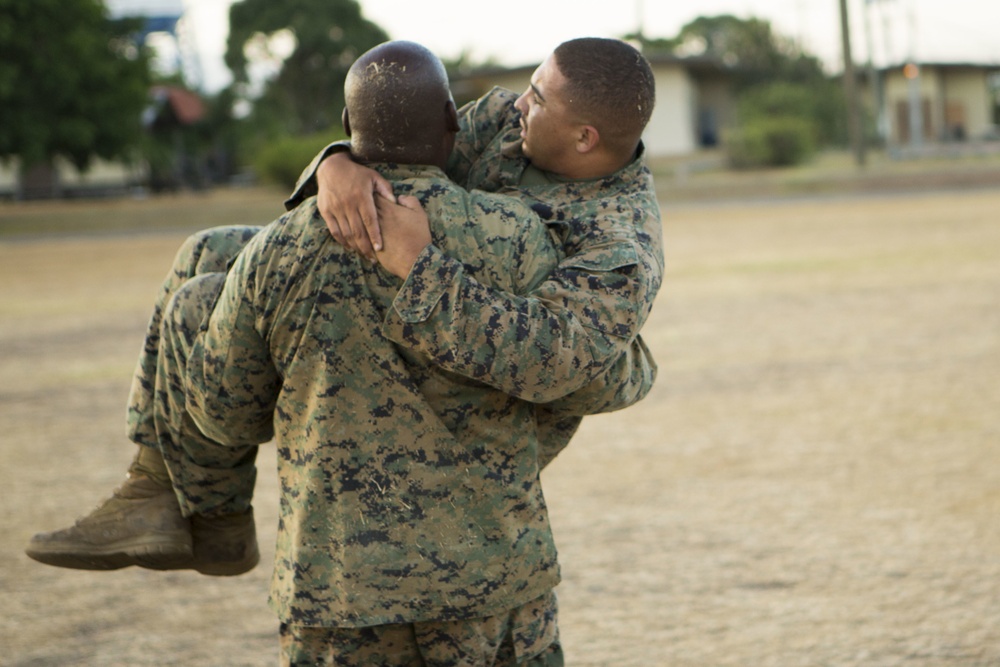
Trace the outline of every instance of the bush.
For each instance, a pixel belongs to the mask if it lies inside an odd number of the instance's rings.
[[[325,132],[321,134],[293,137],[288,137],[268,143],[258,151],[253,163],[257,176],[261,181],[278,185],[291,191],[304,169],[325,145],[345,138],[344,133],[336,134]]]
[[[789,166],[803,163],[816,152],[815,128],[812,122],[803,118],[791,116],[770,116],[755,118],[747,121],[737,130],[731,132],[727,138],[726,144],[730,164],[736,168],[747,168],[767,166]]]

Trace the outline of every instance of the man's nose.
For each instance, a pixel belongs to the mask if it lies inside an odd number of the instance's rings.
[[[515,108],[523,114],[526,112],[526,102],[527,90],[515,100]]]

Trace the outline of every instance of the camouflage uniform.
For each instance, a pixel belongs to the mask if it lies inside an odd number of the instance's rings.
[[[637,332],[648,315],[662,278],[663,257],[660,218],[651,175],[640,156],[620,171],[602,179],[574,182],[546,181],[520,153],[519,115],[513,105],[516,94],[498,88],[460,110],[461,128],[447,173],[464,187],[498,191],[525,200],[557,234],[563,259],[554,275],[524,297],[506,294],[470,280],[438,286],[455,294],[466,288],[482,302],[491,302],[505,325],[486,328],[457,309],[447,312],[437,309],[424,321],[389,324],[398,343],[431,353],[444,367],[531,400],[545,401],[537,411],[542,468],[566,445],[579,424],[579,416],[624,408],[645,396],[655,379],[656,365]],[[160,312],[173,291],[186,279],[207,271],[221,271],[258,227],[222,227],[195,234],[179,252],[158,300],[133,382],[129,411],[129,437],[138,444],[160,446],[151,419]],[[292,209],[316,191],[315,166],[331,151],[328,146],[307,169],[285,207]],[[431,251],[423,256],[420,270],[435,279],[433,269],[456,261]],[[228,493],[228,508],[238,512],[249,506],[250,498]],[[535,353],[532,364],[509,352],[527,346]],[[233,480],[234,488],[252,488],[252,480]],[[462,300],[456,296],[450,302],[461,308]],[[455,275],[446,269],[439,275]]]
[[[282,664],[316,667],[336,664],[340,667],[370,667],[377,665],[396,667],[453,667],[479,665],[534,667],[563,667],[563,656],[558,637],[539,653],[539,637],[548,637],[555,629],[556,618],[555,595],[551,593],[514,610],[489,617],[467,621],[434,621],[412,624],[395,624],[362,628],[333,628],[280,625]]]
[[[418,349],[435,335],[435,320],[448,323],[452,342],[429,348],[437,363],[530,400],[554,400],[535,409],[541,468],[563,447],[579,424],[578,415],[624,407],[646,395],[655,375],[655,365],[636,333],[648,314],[663,272],[659,217],[649,173],[639,158],[615,175],[598,181],[534,184],[536,176],[519,153],[519,132],[512,94],[498,90],[463,111],[464,129],[451,172],[472,186],[488,187],[529,200],[558,236],[564,248],[556,272],[525,297],[504,293],[475,280],[475,273],[455,271],[457,262],[431,247],[421,258],[417,271],[398,294],[412,306],[407,317],[395,322],[400,342]],[[236,511],[248,505],[253,485],[252,448],[245,455],[200,468],[208,482],[190,494],[206,508],[220,502]],[[217,229],[199,236],[192,245],[208,255],[216,251],[223,265],[253,231]],[[152,444],[143,414],[151,401],[139,399],[130,410],[130,428],[136,442]],[[494,319],[462,327],[461,318],[470,316],[455,299],[478,298]],[[202,257],[181,252],[177,278],[198,272]],[[141,362],[133,396],[150,393],[148,365]],[[530,363],[510,364],[511,350],[530,350]],[[202,498],[202,489],[229,488],[216,498]],[[300,204],[308,189],[299,188],[287,206]],[[205,304],[216,287],[211,287],[196,299]],[[389,335],[393,324],[388,318],[380,332]],[[283,491],[298,499],[301,489],[291,488]],[[428,294],[436,291],[441,297],[428,305]],[[177,285],[168,277],[165,295]],[[144,357],[155,358],[148,345]]]
[[[547,464],[566,445],[580,423],[579,416],[624,408],[645,396],[655,378],[656,365],[638,333],[647,318],[662,281],[663,261],[661,220],[651,174],[640,155],[623,169],[599,180],[561,181],[532,168],[521,152],[520,115],[514,106],[517,94],[497,88],[460,110],[460,131],[447,170],[449,177],[466,188],[509,194],[527,202],[556,235],[563,258],[553,274],[527,295],[514,295],[480,284],[455,270],[460,261],[433,250],[422,255],[412,271],[432,288],[418,291],[405,283],[397,298],[411,303],[411,318],[390,312],[382,332],[402,347],[428,355],[439,367],[487,383],[513,396],[544,404],[538,411],[541,465]],[[315,167],[338,143],[316,156],[285,206],[293,206],[316,190]],[[488,320],[477,316],[487,308],[494,314]],[[430,301],[439,294],[449,295],[449,300]]]
[[[351,627],[484,617],[519,607],[552,590],[560,576],[538,475],[533,405],[476,382],[440,370],[421,355],[401,352],[381,334],[387,311],[409,312],[410,305],[395,298],[401,281],[335,244],[309,201],[258,233],[237,257],[201,334],[194,325],[219,282],[218,274],[192,279],[172,297],[159,350],[157,430],[185,514],[211,511],[217,504],[215,471],[246,464],[252,446],[275,437],[278,445],[281,515],[271,602],[281,621],[294,625]],[[541,282],[559,260],[545,226],[527,223],[532,212],[509,198],[464,193],[436,170],[417,171],[399,166],[393,173],[399,195],[412,190],[436,220],[434,249],[465,258],[459,272],[519,294]],[[425,277],[411,274],[406,281],[418,293]]]

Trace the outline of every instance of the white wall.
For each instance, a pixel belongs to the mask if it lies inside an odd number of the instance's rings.
[[[696,150],[697,104],[697,93],[693,82],[685,70],[679,66],[658,65],[654,67],[654,73],[657,99],[653,114],[644,134],[644,141],[649,156],[669,156],[689,154]]]

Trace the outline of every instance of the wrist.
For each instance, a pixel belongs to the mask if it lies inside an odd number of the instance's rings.
[[[386,270],[397,277],[406,280],[410,274],[420,258],[431,244],[427,244],[419,248],[406,248],[395,253],[380,251],[376,253],[376,257]]]

